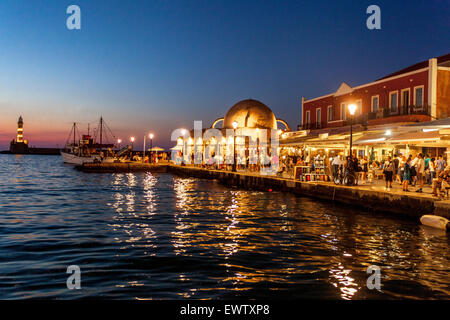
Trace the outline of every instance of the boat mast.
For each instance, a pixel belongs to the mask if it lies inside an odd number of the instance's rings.
[[[102,134],[103,120],[101,115],[100,122],[100,152],[102,152]]]
[[[74,121],[73,128],[73,144],[75,147],[76,139],[76,132],[75,134],[76,130],[76,124]]]

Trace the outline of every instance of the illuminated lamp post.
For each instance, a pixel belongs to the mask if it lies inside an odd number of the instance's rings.
[[[350,120],[350,159],[352,159],[352,137],[353,131],[352,133],[353,119],[354,115],[356,111],[357,107],[355,104],[350,104],[348,107],[350,115],[351,115]]]
[[[256,164],[259,165],[260,161],[260,157],[259,142],[259,130],[260,132],[259,128],[256,128],[257,136],[257,162]]]
[[[152,154],[153,142],[154,134],[152,133],[149,134],[150,142],[150,157],[149,162],[153,161],[152,160]]]
[[[236,172],[236,164],[237,160],[236,153],[236,129],[238,124],[235,120],[232,124],[234,130],[233,133],[233,137],[234,141],[233,146],[233,159],[234,159],[232,168],[232,172]]]
[[[187,149],[185,138],[185,137],[187,130],[185,129],[181,129],[182,143],[182,159],[186,161],[186,156],[185,152]]]
[[[133,153],[134,144],[135,138],[136,137],[132,137],[130,138],[131,144],[131,152]]]

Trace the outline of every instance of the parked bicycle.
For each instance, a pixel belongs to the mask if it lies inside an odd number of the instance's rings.
[[[333,180],[336,185],[343,184],[341,185],[353,186],[358,184],[358,179],[357,175],[351,166],[349,167],[345,167],[345,168],[341,165],[335,175]]]

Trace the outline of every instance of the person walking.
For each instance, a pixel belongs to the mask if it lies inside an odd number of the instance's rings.
[[[419,153],[418,155],[418,159],[416,162],[416,171],[417,177],[416,175],[416,180],[419,185],[419,188],[415,191],[419,193],[420,193],[424,192],[422,190],[424,184],[425,164],[422,153]]]
[[[383,171],[385,175],[385,180],[386,184],[385,191],[387,191],[389,192],[392,187],[393,176],[394,170],[394,163],[391,158],[392,157],[388,156],[386,161],[384,164]]]

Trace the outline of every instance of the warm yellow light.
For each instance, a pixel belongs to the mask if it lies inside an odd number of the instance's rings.
[[[222,137],[222,143],[226,143],[226,138],[224,137]]]
[[[130,140],[132,142],[136,141],[135,140],[135,137],[131,137]]]
[[[235,120],[232,124],[233,128],[236,129],[238,125],[238,124]]]
[[[182,129],[181,132],[182,135],[184,136],[186,133],[186,129]]]
[[[279,130],[277,131],[278,133],[279,136],[282,132],[282,130]]]
[[[188,143],[191,144],[193,143],[193,139],[190,137],[189,136]]]
[[[388,129],[388,131],[387,129],[385,134],[386,135],[390,136],[392,133],[392,131]]]
[[[216,141],[214,137],[211,139],[211,143],[214,144],[216,143]]]
[[[357,107],[355,104],[350,104],[349,106],[348,104],[348,109],[350,114],[353,115],[355,114]]]
[[[119,144],[123,141],[120,139],[118,139],[117,142]]]
[[[153,133],[150,133],[149,136],[150,139],[153,139],[154,136]]]

